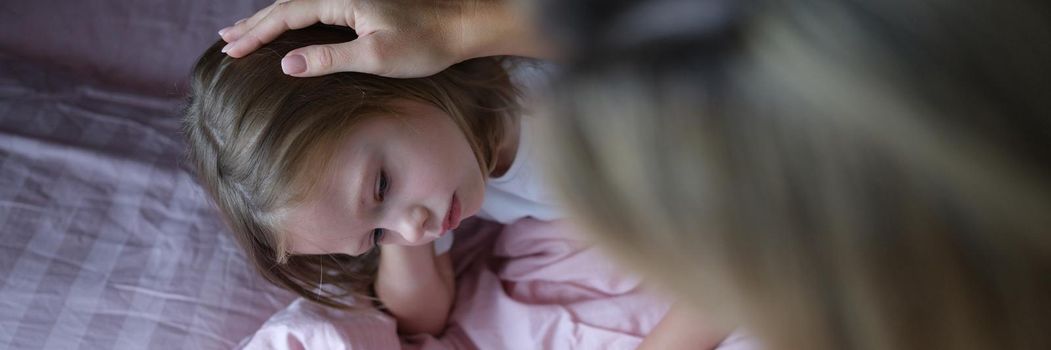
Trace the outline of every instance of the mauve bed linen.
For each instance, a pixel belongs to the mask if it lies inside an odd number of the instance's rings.
[[[183,161],[185,145],[178,132],[184,81],[196,56],[216,38],[214,30],[264,5],[267,1],[149,1],[82,2],[20,1],[0,3],[0,349],[203,349],[230,348],[292,299],[290,295],[263,282],[245,262]]]
[[[559,221],[545,222],[526,218],[506,226],[473,219],[468,220],[456,231],[456,241],[450,252],[456,274],[456,296],[445,332],[437,338],[424,334],[398,338],[394,318],[373,308],[350,311],[332,310],[300,298],[268,320],[252,337],[245,340],[238,349],[296,350],[301,349],[369,349],[439,350],[458,349],[534,349],[557,350],[583,349],[622,350],[635,349],[669,309],[669,303],[643,285],[641,279],[624,272],[612,259],[590,243],[572,226]],[[743,331],[737,331],[718,346],[717,350],[758,350],[763,348]]]

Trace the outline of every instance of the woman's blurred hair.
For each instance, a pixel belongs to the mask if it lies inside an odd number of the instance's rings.
[[[547,25],[572,57],[556,97],[552,149],[554,176],[582,224],[638,268],[658,278],[701,309],[752,329],[773,349],[1051,349],[1051,135],[1051,1],[892,0],[656,1],[587,0],[546,2]]]

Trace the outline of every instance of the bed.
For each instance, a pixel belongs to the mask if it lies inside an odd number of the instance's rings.
[[[163,0],[71,2],[44,0],[0,3],[0,349],[184,349],[269,348],[434,349],[634,349],[670,306],[642,287],[640,278],[624,275],[613,262],[562,223],[525,220],[506,226],[474,220],[463,224],[452,249],[457,273],[457,295],[448,330],[441,336],[397,336],[393,319],[374,309],[349,312],[329,310],[265,283],[246,263],[185,161],[185,143],[178,132],[188,73],[196,57],[217,38],[215,30],[269,3],[265,1],[167,1]],[[742,348],[734,337],[724,348]]]
[[[207,349],[230,348],[291,301],[292,296],[265,283],[251,271],[219,221],[183,159],[183,142],[178,130],[186,77],[196,56],[216,38],[215,30],[266,3],[259,1],[40,1],[0,2],[0,349]]]

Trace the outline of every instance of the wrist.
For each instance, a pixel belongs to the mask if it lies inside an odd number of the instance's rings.
[[[532,9],[525,6],[515,6],[515,2],[505,0],[474,2],[462,11],[457,23],[462,24],[458,27],[460,40],[459,54],[461,61],[473,58],[506,55],[520,56],[538,58],[553,58],[554,54],[550,45],[542,39],[532,16]]]

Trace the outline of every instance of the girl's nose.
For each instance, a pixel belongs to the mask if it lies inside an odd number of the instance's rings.
[[[421,243],[425,237],[427,230],[426,226],[430,215],[428,210],[424,207],[420,205],[413,205],[400,213],[394,214],[393,221],[390,229],[402,239],[408,245],[415,245]]]

